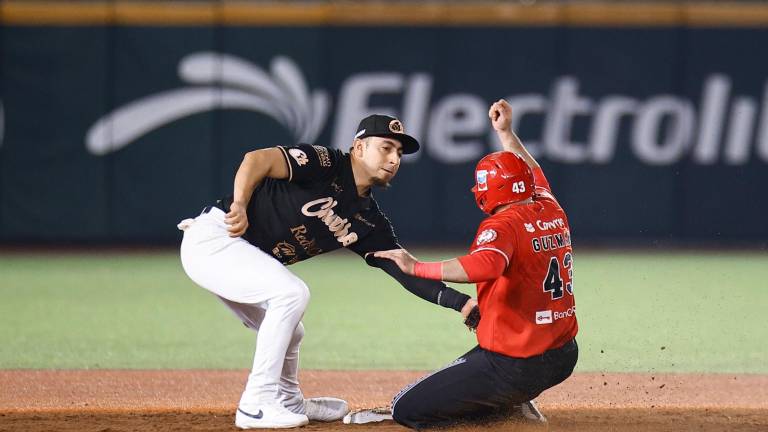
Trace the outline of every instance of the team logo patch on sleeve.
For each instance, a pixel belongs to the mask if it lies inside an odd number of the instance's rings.
[[[482,231],[478,237],[477,238],[476,244],[478,245],[482,245],[493,241],[497,238],[497,234],[495,230],[491,229],[487,229],[483,231]]]
[[[302,150],[294,148],[288,150],[288,153],[295,159],[299,166],[302,166],[308,163],[308,158],[306,154]]]

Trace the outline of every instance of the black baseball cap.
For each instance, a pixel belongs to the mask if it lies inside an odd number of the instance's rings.
[[[401,142],[404,154],[409,154],[417,152],[420,146],[417,140],[409,135],[405,134],[401,121],[393,117],[378,114],[374,114],[362,119],[358,127],[355,138],[360,139],[371,136],[394,138]]]

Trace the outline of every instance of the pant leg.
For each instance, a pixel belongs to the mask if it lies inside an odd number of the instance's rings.
[[[487,351],[487,356],[496,369],[501,380],[520,393],[526,395],[525,399],[511,401],[515,403],[525,402],[536,397],[544,391],[559,384],[570,376],[578,359],[578,347],[574,339],[562,347],[548,351],[540,355],[524,359],[509,357],[502,354]]]
[[[286,352],[280,377],[278,395],[278,400],[286,407],[296,412],[301,410],[303,398],[298,379],[299,359],[299,353],[300,345],[305,333],[303,323],[300,321],[293,333]],[[219,297],[222,302],[243,322],[245,326],[258,332],[266,311],[258,305],[250,305],[233,302],[223,298]]]
[[[304,398],[300,388],[298,379],[299,361],[299,353],[300,345],[305,333],[303,323],[300,321],[294,332],[285,356],[279,383],[279,398],[283,405],[295,412],[300,409]]]
[[[494,420],[508,413],[512,405],[532,400],[543,391],[560,383],[570,375],[576,363],[577,349],[574,343],[561,349],[548,352],[542,355],[527,359],[509,357],[477,347],[444,368],[426,377],[401,391],[392,402],[392,411],[394,420],[405,426],[417,429],[448,426],[456,423]]]
[[[405,426],[416,429],[448,426],[463,421],[474,420],[495,415],[499,410],[508,406],[510,399],[524,398],[524,395],[517,394],[500,380],[493,365],[489,361],[484,350],[477,347],[444,368],[425,377],[400,392],[392,402],[392,414],[395,421]]]
[[[194,282],[222,298],[235,303],[256,306],[264,311],[259,327],[252,370],[241,400],[245,407],[263,402],[275,402],[278,398],[279,383],[289,346],[309,300],[309,288],[278,261],[241,238],[230,238],[224,220],[224,212],[215,208],[209,212],[198,216],[193,222],[184,224],[185,230],[181,248],[181,260],[185,271]]]

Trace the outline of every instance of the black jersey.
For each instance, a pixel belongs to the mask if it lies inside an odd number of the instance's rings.
[[[315,145],[301,144],[291,147],[278,147],[282,152],[289,167],[289,178],[284,180],[267,178],[254,190],[247,211],[249,227],[243,238],[286,265],[295,263],[317,255],[343,247],[347,247],[363,257],[369,252],[399,248],[390,223],[381,211],[372,196],[360,197],[357,193],[349,154]]]

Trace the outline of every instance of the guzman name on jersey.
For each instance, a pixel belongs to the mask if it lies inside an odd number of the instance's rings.
[[[571,246],[571,238],[569,230],[566,229],[559,233],[532,238],[532,247],[534,252],[548,251]]]

